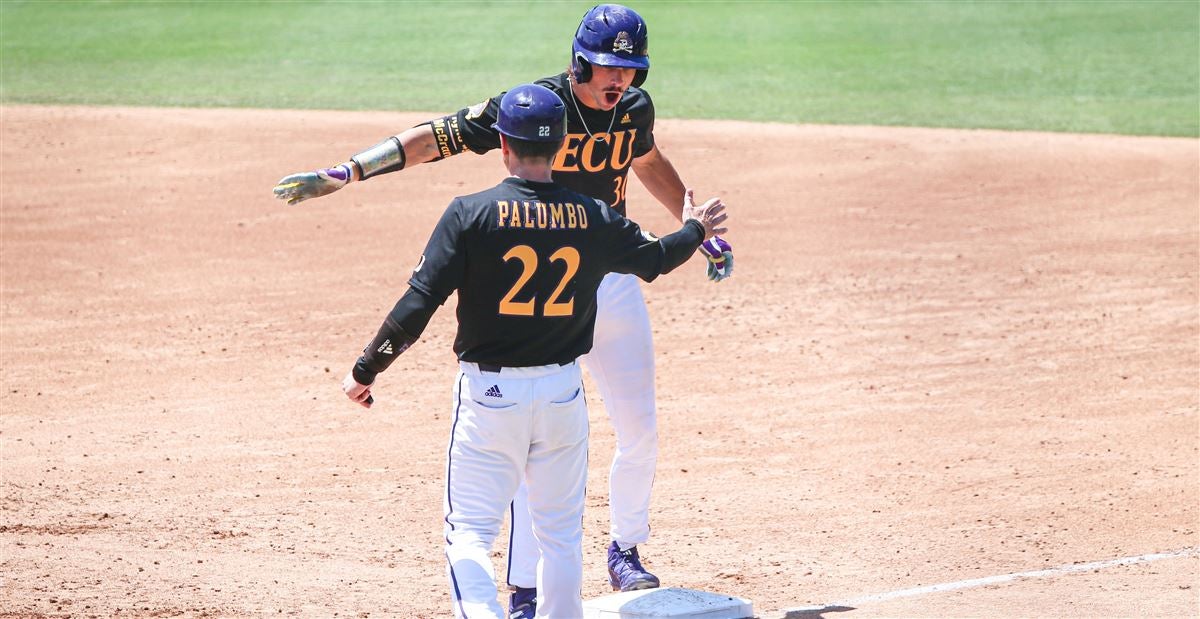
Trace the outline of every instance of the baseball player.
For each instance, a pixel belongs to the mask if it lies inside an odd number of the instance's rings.
[[[647,26],[632,9],[618,5],[600,5],[587,11],[575,33],[569,70],[535,82],[557,93],[567,105],[568,133],[553,161],[553,180],[567,187],[603,201],[624,216],[629,169],[633,169],[648,191],[677,218],[681,218],[686,188],[672,164],[658,148],[654,136],[654,106],[647,92],[640,88],[649,70]],[[649,508],[657,455],[653,345],[648,313],[638,282],[629,274],[609,274],[600,285],[594,347],[584,360],[598,387],[616,434],[616,449],[610,473],[611,539],[608,555],[610,581],[614,589],[629,590],[659,586],[659,579],[643,567],[636,546],[649,540]],[[496,96],[454,113],[408,129],[334,167],[286,176],[274,188],[275,196],[291,204],[332,193],[348,184],[468,152],[481,153],[500,147],[500,133],[494,127],[501,97]],[[512,607],[532,609],[535,556],[523,486],[513,501],[513,526],[507,580],[514,589]],[[732,275],[733,260],[730,244],[715,236],[702,243],[709,280],[720,281]]]
[[[370,407],[375,378],[419,338],[435,310],[457,289],[459,325],[454,345],[461,366],[456,382],[444,504],[446,553],[457,617],[502,617],[489,553],[507,508],[523,477],[527,480],[529,509],[538,553],[536,617],[582,617],[582,526],[587,468],[588,417],[577,358],[590,351],[597,310],[596,293],[608,271],[628,273],[649,281],[683,263],[726,217],[719,199],[695,207],[689,191],[682,205],[683,229],[658,240],[603,203],[552,181],[552,163],[567,132],[564,102],[548,88],[528,83],[508,91],[500,101],[496,124],[505,165],[513,176],[485,191],[454,199],[438,222],[403,295],[342,384],[349,399]]]

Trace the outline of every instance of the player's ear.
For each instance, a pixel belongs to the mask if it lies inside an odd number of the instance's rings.
[[[509,144],[505,135],[499,132],[500,145],[502,154],[506,155],[511,151]]]

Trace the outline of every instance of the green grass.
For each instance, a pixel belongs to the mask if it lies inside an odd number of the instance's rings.
[[[630,2],[649,20],[653,68],[648,82],[661,116],[817,123],[973,127],[1200,137],[1200,1],[1182,2],[794,2],[690,3]],[[0,102],[451,111],[511,86],[564,69],[573,30],[591,2],[518,3],[110,2],[0,2]]]

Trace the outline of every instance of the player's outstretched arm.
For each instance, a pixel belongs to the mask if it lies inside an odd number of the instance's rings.
[[[633,160],[632,167],[639,180],[656,199],[678,220],[683,221],[682,206],[685,193],[685,186],[680,176],[668,158],[655,145],[645,154]]]
[[[430,124],[422,124],[390,137],[376,145],[351,157],[348,161],[332,167],[289,175],[280,180],[273,190],[275,197],[293,205],[308,199],[325,196],[338,190],[351,182],[367,179],[380,174],[397,171],[436,159],[438,152],[433,131]]]
[[[682,220],[684,216],[682,203],[692,198],[685,192],[684,184],[671,162],[656,146],[643,156],[634,160],[633,167],[640,181],[675,217]],[[726,240],[710,234],[699,249],[707,261],[707,275],[709,280],[717,282],[732,276],[733,258],[732,247]]]

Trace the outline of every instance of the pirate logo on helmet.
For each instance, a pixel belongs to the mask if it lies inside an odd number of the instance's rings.
[[[613,42],[613,53],[619,52],[634,53],[633,45],[629,33],[625,31],[622,31],[618,33]]]

